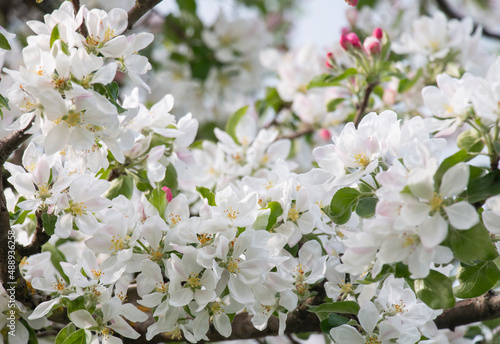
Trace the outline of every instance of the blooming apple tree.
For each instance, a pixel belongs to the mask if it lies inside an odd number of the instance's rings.
[[[279,5],[257,4],[260,17],[234,20],[222,13],[208,26],[197,16],[196,1],[178,1],[179,12],[165,17],[163,34],[131,29],[137,21],[159,1],[138,1],[128,12],[120,8],[98,9],[67,1],[41,19],[26,22],[32,32],[21,49],[13,34],[2,30],[0,42],[6,61],[18,46],[18,61],[6,62],[3,72],[1,163],[4,177],[0,182],[0,343],[114,343],[223,340],[256,338],[271,335],[323,333],[334,343],[485,343],[495,335],[500,315],[500,296],[495,291],[499,282],[500,188],[500,58],[483,46],[482,29],[472,18],[458,18],[446,2],[436,1],[435,5],[390,1],[348,10],[349,26],[324,54],[312,46],[285,51],[282,30],[274,34],[269,30],[288,26],[286,19],[275,17],[293,5],[293,1],[275,1]],[[392,15],[382,24],[372,19],[389,3]],[[142,24],[154,32],[159,18],[147,17]],[[260,79],[275,75],[263,91]]]

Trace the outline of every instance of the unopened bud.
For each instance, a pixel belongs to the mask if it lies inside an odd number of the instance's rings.
[[[358,2],[358,0],[345,0],[346,3],[351,6],[356,6]]]
[[[319,135],[322,139],[326,141],[330,141],[332,138],[331,134],[328,129],[324,128],[319,130]]]
[[[349,33],[341,36],[340,43],[342,47],[346,50],[348,50],[352,47],[356,48],[361,49],[361,44],[359,38],[355,33],[351,32]]]
[[[381,48],[381,44],[379,40],[372,36],[366,38],[363,44],[364,49],[367,54],[370,55],[376,55],[380,54]]]
[[[379,40],[381,40],[383,37],[383,30],[379,27],[378,27],[373,30],[372,36]]]
[[[161,189],[165,192],[167,201],[170,202],[172,201],[173,197],[171,190],[171,189],[165,186]]]
[[[332,65],[333,58],[333,54],[332,52],[328,52],[327,54],[327,58],[325,63],[326,63],[327,68],[333,68],[333,63]]]

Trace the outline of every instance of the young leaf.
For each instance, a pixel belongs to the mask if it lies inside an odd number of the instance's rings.
[[[131,198],[134,190],[133,185],[133,181],[132,177],[125,175],[120,175],[120,176],[111,181],[111,185],[106,194],[106,197],[111,200],[120,195],[123,195],[129,199]]]
[[[474,129],[470,129],[463,132],[458,136],[457,141],[457,145],[460,149],[464,149],[468,152],[481,152],[485,145],[480,134]]]
[[[63,328],[57,335],[55,339],[55,344],[63,344],[64,340],[70,335],[76,331],[76,329],[72,322],[70,324]]]
[[[55,41],[57,41],[60,37],[58,25],[60,24],[56,24],[52,30],[50,38],[50,47],[51,49]]]
[[[42,216],[43,227],[48,235],[51,236],[54,234],[55,226],[58,217],[57,216],[45,213],[43,213]]]
[[[333,197],[330,204],[330,213],[333,221],[337,224],[343,224],[347,222],[350,218],[353,210],[360,196],[360,192],[354,188],[344,187],[337,191]]]
[[[160,188],[155,188],[151,193],[148,199],[149,202],[158,209],[160,217],[161,215],[162,217],[168,204],[168,201],[167,201],[165,192]]]
[[[360,307],[358,303],[353,301],[341,301],[337,302],[325,303],[315,307],[309,307],[308,311],[316,313],[322,313],[326,312],[329,313],[333,313],[352,314],[357,315],[359,311]]]
[[[209,205],[212,206],[216,206],[215,199],[215,194],[209,190],[210,189],[203,187],[200,186],[196,187],[196,189],[200,194],[203,198],[207,199]]]
[[[6,50],[11,50],[11,47],[8,41],[5,36],[1,33],[0,34],[0,48]]]
[[[273,201],[268,203],[267,208],[269,208],[270,212],[266,229],[268,231],[276,224],[278,217],[282,215],[283,214],[283,210],[280,203],[276,201]]]
[[[459,266],[457,273],[457,278],[461,285],[455,288],[455,295],[460,298],[470,298],[482,295],[492,288],[500,279],[500,270],[494,262],[490,261],[484,262],[474,266]]]
[[[364,218],[369,218],[375,215],[375,210],[378,200],[377,198],[371,197],[367,197],[360,199],[356,207],[356,213],[359,217]]]
[[[343,316],[334,313],[330,313],[327,318],[321,321],[320,326],[323,333],[329,334],[332,328],[340,326],[349,322],[349,319]]]
[[[444,275],[434,270],[431,270],[428,276],[424,279],[415,280],[414,284],[416,295],[432,309],[439,309],[450,308],[455,305],[455,298],[453,293],[451,280]]]
[[[235,142],[239,144],[239,141],[236,135],[236,127],[239,122],[244,115],[246,114],[248,107],[249,106],[245,106],[236,111],[229,119],[226,125],[225,130],[233,139]]]
[[[91,339],[90,335],[88,334],[91,332],[86,331],[83,329],[79,329],[79,330],[75,332],[70,335],[64,340],[63,344],[89,344]]]
[[[469,154],[468,154],[466,150],[463,149],[449,157],[444,160],[439,167],[434,176],[434,180],[435,184],[439,187],[441,183],[441,180],[443,176],[448,169],[461,162],[466,161],[474,157]]]

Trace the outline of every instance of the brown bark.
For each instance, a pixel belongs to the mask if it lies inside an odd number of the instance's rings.
[[[128,27],[126,27],[130,30],[139,19],[151,9],[163,0],[136,0],[136,2],[134,6],[128,11]]]

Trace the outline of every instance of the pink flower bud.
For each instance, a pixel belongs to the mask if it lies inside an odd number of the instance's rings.
[[[322,139],[326,141],[330,141],[332,137],[331,134],[328,129],[324,128],[319,130],[319,135]]]
[[[333,58],[334,60],[333,54],[332,52],[328,52],[327,54],[326,65],[328,68],[333,68],[333,63],[332,65]]]
[[[376,55],[380,54],[381,49],[381,45],[379,40],[372,36],[366,38],[363,44],[363,45],[365,52],[369,55]]]
[[[379,27],[378,27],[373,30],[372,36],[378,39],[379,40],[381,40],[383,36],[383,30]]]
[[[351,6],[356,6],[358,2],[358,0],[345,0],[346,3]]]
[[[161,189],[165,192],[167,201],[170,202],[172,201],[173,197],[171,190],[171,189],[165,186]]]
[[[355,33],[352,32],[345,35],[342,35],[340,41],[341,46],[346,50],[348,50],[352,47],[356,48],[361,49],[361,44],[359,38]]]
[[[346,35],[351,32],[351,29],[347,27],[343,27],[341,30],[341,34],[342,36]]]

